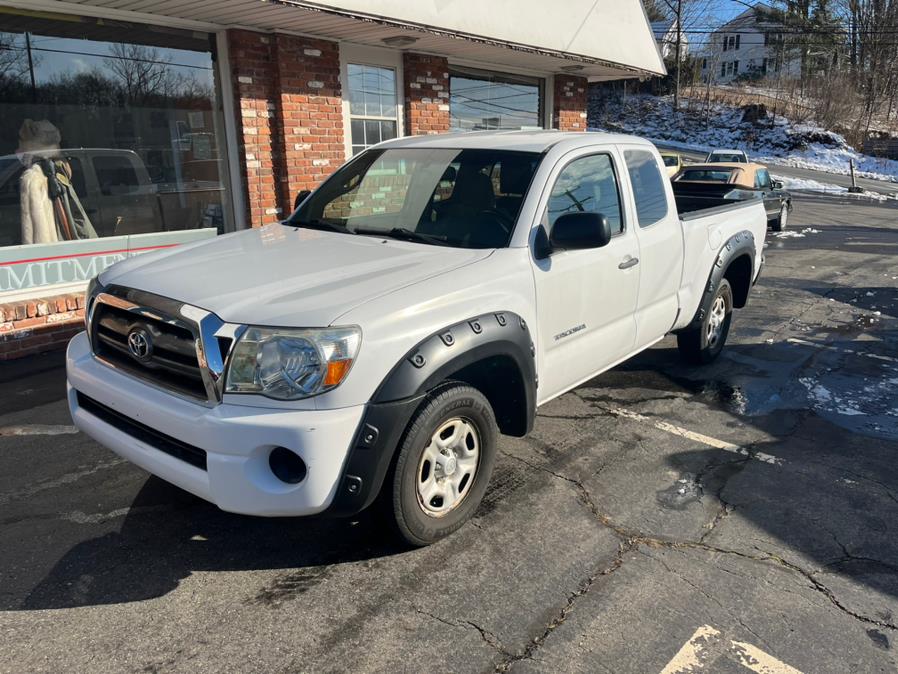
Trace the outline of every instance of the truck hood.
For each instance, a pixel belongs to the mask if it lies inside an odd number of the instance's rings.
[[[304,327],[327,326],[349,310],[382,295],[488,257],[491,249],[462,249],[428,245],[369,236],[358,236],[299,228],[277,224],[219,237],[213,240],[137,256],[116,264],[101,275],[101,284],[115,284],[147,291],[206,309],[228,322],[275,326]]]

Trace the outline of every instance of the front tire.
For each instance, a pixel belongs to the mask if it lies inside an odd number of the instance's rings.
[[[728,280],[724,278],[720,282],[711,302],[699,326],[677,333],[677,343],[680,354],[687,362],[698,365],[707,364],[715,360],[722,350],[727,338],[732,315],[733,301],[732,289]]]
[[[464,384],[451,384],[435,393],[412,417],[399,447],[391,481],[384,486],[390,490],[392,519],[400,536],[412,546],[430,545],[460,528],[474,513],[482,500],[495,463],[498,430],[493,411],[488,401],[478,390]]]

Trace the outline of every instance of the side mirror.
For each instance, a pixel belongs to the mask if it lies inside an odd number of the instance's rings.
[[[555,222],[550,233],[550,241],[553,249],[564,249],[569,250],[595,248],[603,247],[609,243],[612,237],[611,229],[606,217],[600,213],[588,212],[576,212],[562,215]]]
[[[773,189],[779,190],[783,189],[783,183],[780,181],[773,181],[772,185]]]
[[[311,190],[305,189],[298,192],[296,196],[294,201],[293,210],[295,211],[307,197],[311,194]]]

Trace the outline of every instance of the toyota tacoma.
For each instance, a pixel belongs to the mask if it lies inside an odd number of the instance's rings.
[[[398,532],[412,545],[427,545],[457,530],[478,508],[494,467],[499,435],[523,436],[532,429],[537,408],[674,333],[682,356],[696,365],[711,362],[725,345],[733,309],[744,306],[761,267],[767,216],[760,198],[680,213],[661,157],[653,144],[631,136],[522,130],[404,138],[382,143],[355,156],[308,196],[286,221],[125,260],[104,271],[88,287],[86,329],[69,343],[67,358],[68,402],[77,427],[124,458],[227,511],[259,516],[352,515],[379,503]]]

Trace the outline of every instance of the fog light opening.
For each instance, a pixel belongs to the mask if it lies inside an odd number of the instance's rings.
[[[276,447],[269,453],[269,465],[272,472],[277,478],[283,482],[290,484],[296,484],[301,482],[305,478],[307,471],[306,466],[302,459],[295,453],[283,447]]]

